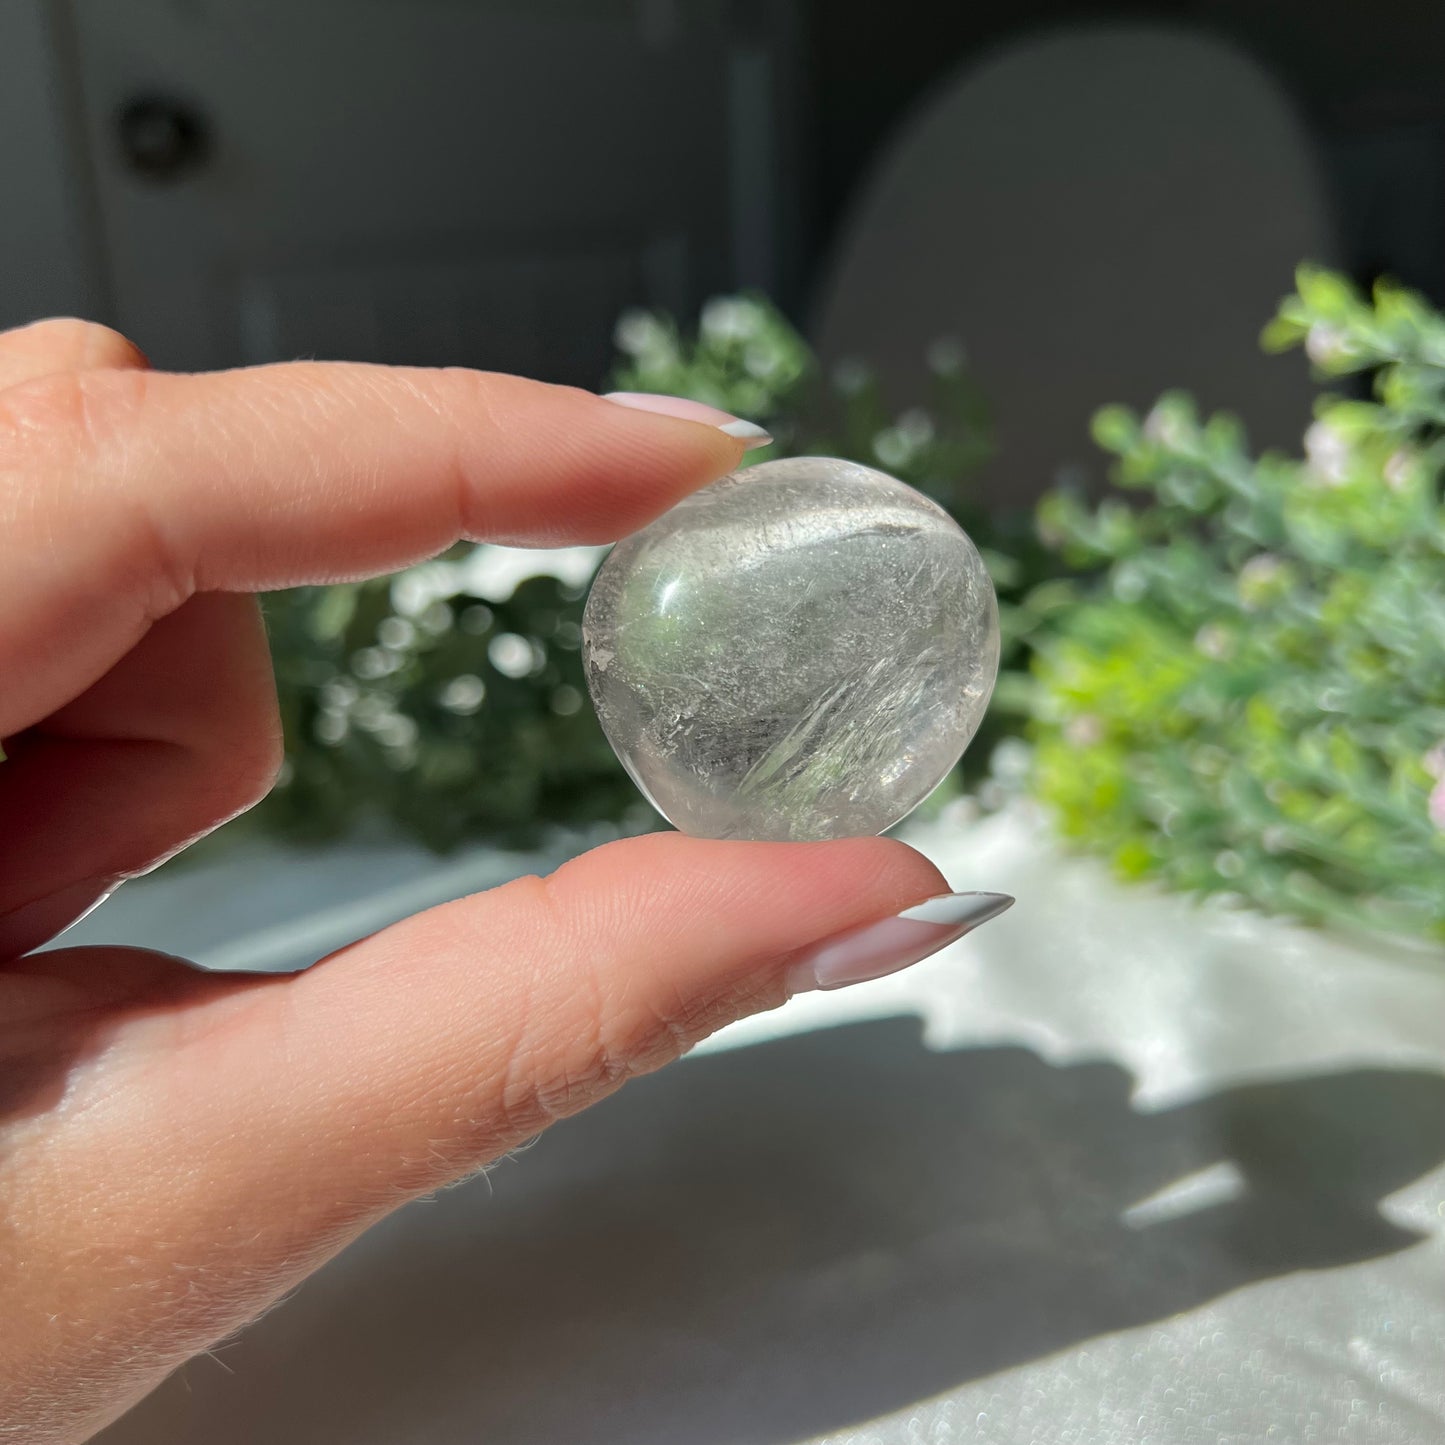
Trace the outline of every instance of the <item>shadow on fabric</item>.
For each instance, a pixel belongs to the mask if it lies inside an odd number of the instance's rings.
[[[1023,1048],[929,1052],[915,1019],[863,1023],[690,1060],[557,1127],[518,1159],[389,1219],[218,1356],[194,1362],[99,1439],[105,1445],[238,1445],[268,1438],[298,1445],[493,1441],[535,1445],[779,1445],[862,1421],[1100,1334],[1164,1318],[1255,1280],[1391,1254],[1416,1240],[1380,1216],[1378,1201],[1445,1160],[1445,1077],[1433,1073],[1360,1070],[1235,1089],[1153,1115],[1130,1108],[1130,1075],[1110,1063],[1054,1068]]]

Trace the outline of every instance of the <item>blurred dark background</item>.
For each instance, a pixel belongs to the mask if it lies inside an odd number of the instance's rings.
[[[1395,0],[1365,6],[1346,0],[1176,0],[1171,3],[1089,3],[1078,0],[1034,0],[976,5],[902,4],[887,7],[888,25],[880,25],[880,7],[867,0],[817,0],[809,8],[818,101],[816,153],[819,237],[825,239],[883,134],[924,94],[968,58],[1047,25],[1119,20],[1169,22],[1223,39],[1264,67],[1304,120],[1328,178],[1345,249],[1339,264],[1363,281],[1387,272],[1438,301],[1445,299],[1445,7]]]
[[[196,367],[303,354],[480,363],[595,385],[607,367],[612,321],[623,306],[641,303],[688,315],[710,294],[755,286],[804,323],[852,200],[899,125],[959,69],[1042,27],[1100,21],[1167,21],[1222,40],[1259,65],[1305,124],[1334,210],[1343,268],[1363,278],[1386,270],[1439,301],[1445,291],[1445,8],[1398,0],[1361,7],[1350,0],[1200,0],[1186,4],[878,4],[868,0],[302,0],[9,0],[0,12],[0,157],[5,223],[0,229],[0,324],[67,310],[109,319],[134,333],[161,364]]]

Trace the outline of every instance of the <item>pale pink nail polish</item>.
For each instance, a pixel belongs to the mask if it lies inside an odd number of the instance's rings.
[[[771,444],[773,438],[765,429],[755,423],[737,418],[722,410],[690,399],[650,393],[615,392],[604,395],[603,399],[624,407],[711,425],[728,435],[744,441],[746,451]]]
[[[786,978],[791,993],[835,989],[889,975],[927,958],[1008,909],[1015,901],[1010,895],[982,892],[943,894],[886,919],[858,927],[823,942],[793,963]]]

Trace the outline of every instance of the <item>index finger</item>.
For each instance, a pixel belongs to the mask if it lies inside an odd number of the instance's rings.
[[[579,390],[487,373],[294,362],[206,376],[104,370],[56,375],[0,392],[0,677],[25,680],[23,699],[9,686],[0,695],[0,736],[35,721],[94,681],[159,618],[201,590],[254,591],[382,573],[433,555],[461,537],[537,545],[614,540],[738,463],[744,444],[716,426],[621,406]]]

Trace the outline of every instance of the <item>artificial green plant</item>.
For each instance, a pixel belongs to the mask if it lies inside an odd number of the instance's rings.
[[[1234,894],[1272,912],[1445,939],[1445,318],[1404,289],[1381,283],[1368,300],[1333,273],[1306,267],[1262,339],[1272,351],[1302,346],[1321,377],[1369,384],[1321,396],[1300,457],[1249,454],[1241,428],[1226,415],[1201,419],[1183,394],[1166,395],[1144,418],[1111,406],[1094,420],[1095,437],[1116,459],[1114,479],[1135,501],[1115,496],[1092,508],[1061,492],[1040,506],[1040,530],[1066,563],[1098,574],[1072,607],[1055,608],[1035,660],[1035,786],[1066,836],[1110,857],[1118,872],[1201,894]]]

